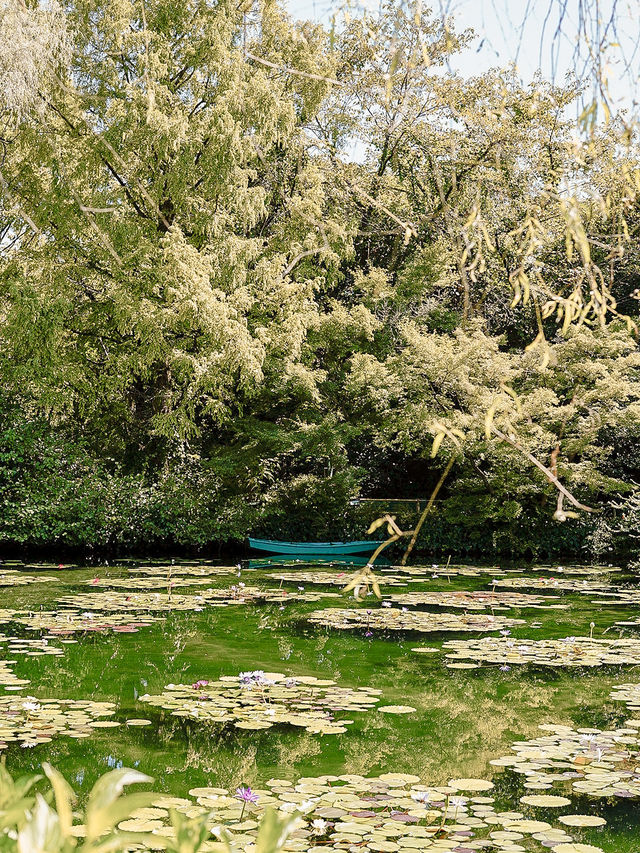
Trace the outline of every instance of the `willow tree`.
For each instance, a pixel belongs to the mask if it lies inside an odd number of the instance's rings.
[[[274,3],[240,7],[230,2],[147,0],[74,0],[63,7],[70,55],[62,65],[53,58],[33,78],[34,96],[26,113],[7,115],[0,214],[11,246],[1,267],[4,352],[13,364],[12,380],[55,412],[69,412],[100,425],[107,440],[113,431],[124,432],[136,447],[152,434],[170,438],[192,434],[203,423],[221,423],[240,412],[265,379],[296,383],[295,360],[313,307],[313,280],[289,276],[302,256],[316,250],[330,259],[343,237],[321,214],[321,186],[300,137],[325,95],[332,69],[325,36],[319,28],[292,24]]]

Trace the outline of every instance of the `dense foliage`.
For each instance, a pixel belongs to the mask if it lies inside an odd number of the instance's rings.
[[[334,32],[288,19],[277,2],[68,0],[60,6],[8,0],[0,9],[0,28],[13,39],[0,61],[0,79],[5,80],[0,178],[0,501],[0,541],[30,546],[56,544],[102,550],[240,541],[247,531],[300,538],[362,534],[371,519],[391,507],[404,527],[416,521],[415,499],[427,498],[453,453],[455,460],[422,539],[423,547],[446,552],[556,553],[585,547],[602,556],[634,541],[616,522],[640,477],[640,356],[632,317],[637,311],[640,168],[634,132],[615,118],[580,142],[566,116],[578,87],[553,88],[541,80],[525,88],[508,69],[465,80],[446,70],[451,54],[468,48],[470,34],[456,35],[430,13],[390,3],[378,16],[347,19]],[[353,506],[356,495],[382,499]]]

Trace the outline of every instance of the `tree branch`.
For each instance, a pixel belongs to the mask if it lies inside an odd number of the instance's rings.
[[[516,449],[541,471],[544,475],[573,506],[586,512],[593,513],[599,511],[581,503],[573,496],[553,473],[553,472],[528,451],[514,439],[498,430],[492,423],[491,431],[500,439]]]

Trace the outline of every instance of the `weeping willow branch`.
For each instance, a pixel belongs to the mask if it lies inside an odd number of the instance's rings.
[[[414,530],[412,533],[412,537],[401,561],[401,565],[406,565],[407,560],[417,540],[420,531],[430,511],[441,488],[450,472],[457,457],[454,453],[450,458],[448,463],[436,485],[423,512],[422,513]]]
[[[491,428],[491,432],[501,440],[507,443],[523,455],[542,472],[545,476],[571,504],[577,508],[590,513],[598,512],[599,511],[581,503],[571,494],[552,471],[514,439],[498,430],[492,423]]]

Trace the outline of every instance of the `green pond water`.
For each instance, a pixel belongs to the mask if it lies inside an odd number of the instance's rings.
[[[184,797],[191,788],[210,785],[233,789],[242,783],[260,788],[268,779],[350,773],[368,775],[392,772],[418,774],[427,785],[440,785],[455,777],[493,778],[500,803],[534,817],[553,821],[554,811],[524,808],[517,799],[526,792],[516,774],[497,773],[488,761],[510,753],[510,743],[539,736],[538,725],[548,723],[604,728],[620,724],[632,715],[623,703],[608,698],[614,684],[640,680],[640,672],[632,667],[561,670],[513,666],[507,673],[496,666],[474,670],[447,670],[442,654],[420,655],[410,650],[417,645],[437,645],[454,638],[473,639],[484,634],[412,634],[330,630],[305,624],[305,614],[321,607],[379,607],[369,599],[363,606],[346,597],[318,602],[240,605],[167,613],[163,620],[137,632],[75,635],[79,642],[64,646],[63,657],[15,657],[14,673],[32,682],[21,692],[40,698],[111,700],[119,707],[115,719],[148,718],[152,726],[98,729],[88,738],[76,741],[63,735],[29,750],[13,744],[6,751],[7,767],[14,773],[36,771],[45,759],[61,770],[82,796],[105,771],[124,764],[154,776],[154,790]],[[348,733],[324,736],[278,726],[260,732],[214,727],[177,717],[139,701],[140,695],[160,693],[168,683],[189,683],[255,669],[332,679],[348,687],[372,686],[382,691],[381,704],[412,705],[414,714],[392,715],[372,711],[355,713]],[[617,620],[635,618],[637,608],[622,606],[597,607],[593,595],[569,593],[560,600],[572,606],[566,610],[505,610],[501,614],[525,619],[529,624],[512,628],[513,638],[558,638],[577,634],[598,637]],[[128,565],[65,569],[37,566],[38,570],[55,575],[55,582],[2,588],[2,608],[55,610],[57,598],[79,592],[104,591],[104,587],[87,585],[93,578],[128,577]],[[571,812],[603,815],[609,823],[598,830],[570,830],[575,840],[615,853],[640,852],[639,804],[618,798],[612,803],[572,796]],[[492,586],[488,577],[436,578],[402,587],[382,587],[388,593],[424,590],[486,590]],[[232,566],[228,576],[210,578],[212,588],[242,581],[249,585],[277,587],[280,582],[267,579],[265,569],[251,569],[243,562],[241,578]],[[0,628],[5,634],[38,637],[13,625]],[[2,568],[36,573],[34,566],[4,563]],[[339,588],[300,583],[308,591],[335,591]],[[350,569],[303,565],[300,569],[342,572]],[[201,587],[180,588],[177,576],[175,591],[197,595]],[[633,582],[619,572],[609,580],[626,585]],[[450,607],[422,609],[463,613]],[[295,593],[296,582],[283,585]],[[620,636],[618,628],[605,636]],[[537,576],[535,567],[525,571]]]

